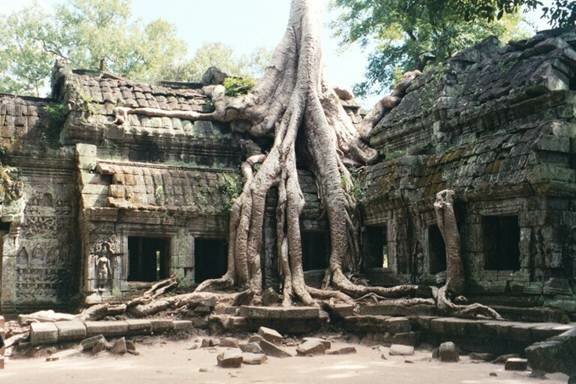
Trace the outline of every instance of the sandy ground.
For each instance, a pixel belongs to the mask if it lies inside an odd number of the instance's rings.
[[[464,356],[459,363],[442,363],[431,360],[429,351],[417,351],[414,356],[406,357],[387,356],[387,361],[381,358],[382,352],[366,346],[354,344],[358,353],[350,355],[336,356],[295,357],[283,359],[271,358],[262,366],[244,366],[239,369],[224,369],[216,366],[216,354],[225,348],[190,350],[194,339],[183,341],[158,341],[151,345],[137,345],[140,355],[113,356],[106,352],[96,356],[82,355],[48,363],[44,358],[8,360],[5,370],[0,370],[0,384],[60,384],[105,383],[109,384],[184,383],[291,383],[339,383],[368,384],[377,383],[452,384],[499,383],[512,384],[519,383],[548,384],[567,383],[567,377],[560,374],[548,375],[546,380],[529,378],[527,372],[505,372],[502,365],[473,362]],[[352,345],[345,342],[334,342],[333,347]],[[495,373],[496,377],[489,375]]]

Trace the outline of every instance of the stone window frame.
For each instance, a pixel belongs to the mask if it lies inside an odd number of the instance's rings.
[[[485,206],[477,210],[471,210],[468,212],[474,212],[475,218],[478,222],[476,229],[470,229],[480,231],[476,234],[478,239],[482,239],[479,246],[481,257],[478,264],[482,266],[479,271],[484,279],[497,281],[504,278],[508,280],[526,280],[525,272],[522,267],[524,258],[530,256],[523,254],[522,237],[522,233],[523,225],[526,220],[526,201],[521,198],[508,199],[489,202],[484,201],[478,202],[485,205]],[[482,216],[517,216],[520,235],[518,247],[519,249],[519,258],[520,270],[492,270],[486,269],[486,260],[483,241],[484,235],[482,224]],[[463,257],[468,257],[463,252]]]

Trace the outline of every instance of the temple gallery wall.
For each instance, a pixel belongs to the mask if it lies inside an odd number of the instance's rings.
[[[202,84],[180,83],[140,84],[106,73],[75,69],[56,63],[53,73],[51,98],[42,99],[0,94],[1,196],[1,312],[44,307],[69,307],[94,294],[114,299],[174,274],[184,288],[226,272],[228,213],[232,199],[241,187],[240,163],[259,144],[248,140],[235,124],[133,115],[121,126],[114,124],[116,105],[169,110],[208,112],[214,107]],[[414,80],[400,104],[377,123],[369,142],[379,153],[379,161],[365,168],[357,189],[363,225],[361,275],[373,284],[390,286],[403,282],[439,284],[445,279],[446,259],[443,240],[436,224],[432,205],[437,191],[453,188],[469,297],[479,302],[504,306],[547,307],[575,317],[576,233],[576,32],[555,32],[503,46],[492,38],[455,56],[443,66],[428,71]],[[306,203],[301,220],[304,267],[310,284],[319,284],[329,260],[327,226],[312,174],[305,164],[297,164]],[[273,207],[265,217],[262,259],[265,287],[278,285]],[[363,112],[353,99],[342,100],[348,113],[358,121]],[[272,208],[277,197],[274,190],[267,196]]]

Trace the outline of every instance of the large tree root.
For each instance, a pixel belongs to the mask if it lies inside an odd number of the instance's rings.
[[[444,190],[437,193],[434,208],[439,229],[444,240],[446,249],[447,271],[447,277],[445,285],[439,289],[436,295],[436,301],[438,309],[441,313],[453,316],[473,318],[478,317],[484,317],[494,319],[502,319],[501,315],[491,308],[477,303],[469,305],[459,305],[452,302],[449,296],[456,296],[461,295],[464,290],[465,284],[465,276],[460,251],[460,238],[456,218],[454,211],[454,190]]]

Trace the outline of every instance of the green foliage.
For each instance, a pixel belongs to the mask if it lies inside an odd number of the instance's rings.
[[[246,94],[255,86],[255,82],[252,78],[232,77],[227,77],[224,81],[224,86],[226,90],[226,96],[236,96]]]
[[[68,113],[67,107],[63,104],[48,104],[43,107],[43,111],[47,117],[47,124],[41,135],[41,140],[50,147],[59,147],[60,135]]]
[[[399,73],[415,69],[422,69],[430,62],[444,61],[455,53],[493,35],[506,39],[522,37],[517,27],[521,17],[516,13],[508,14],[497,20],[485,18],[464,18],[461,9],[457,6],[465,0],[384,0],[380,1],[362,0],[334,0],[335,4],[342,11],[340,17],[334,24],[338,35],[346,43],[359,42],[365,46],[369,45],[375,47],[369,57],[366,77],[366,81],[356,86],[355,93],[362,95],[381,92],[390,86]]]
[[[572,0],[550,0],[546,1],[536,0],[455,0],[455,9],[467,20],[472,20],[478,18],[489,20],[501,19],[504,15],[509,14],[516,13],[522,9],[541,9],[542,15],[549,23],[553,27],[565,28],[568,27],[574,27],[576,23],[576,1]]]
[[[242,192],[242,185],[238,177],[231,175],[226,174],[222,174],[222,178],[223,184],[219,187],[220,191],[224,196],[224,207],[227,212],[231,208],[234,201]]]
[[[367,189],[368,186],[365,168],[359,168],[351,171],[350,177],[341,176],[341,184],[346,193],[352,197],[355,201],[360,202],[366,197]]]
[[[257,77],[261,75],[271,57],[271,52],[262,48],[258,49],[247,55],[237,56],[232,48],[224,44],[215,42],[206,43],[199,47],[191,59],[180,61],[166,68],[163,72],[163,78],[179,81],[193,81],[197,82],[201,81],[202,76],[209,67],[214,66],[226,73],[232,76],[245,77]]]

